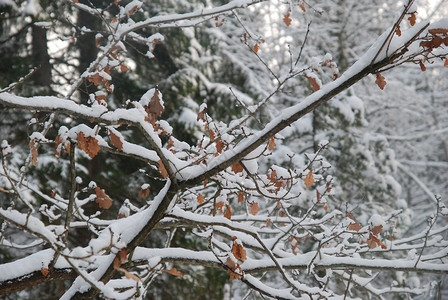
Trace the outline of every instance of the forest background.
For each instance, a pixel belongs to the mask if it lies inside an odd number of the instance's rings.
[[[446,194],[448,187],[448,6],[446,1],[339,0],[317,1],[254,1],[246,0],[224,1],[100,1],[0,0],[0,130],[1,152],[0,185],[0,295],[6,299],[42,298],[60,299],[101,297],[119,299],[241,299],[275,298],[280,299],[390,299],[443,299],[448,296],[448,236]]]

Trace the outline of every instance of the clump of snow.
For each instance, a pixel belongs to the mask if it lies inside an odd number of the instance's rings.
[[[53,25],[52,24],[51,22],[47,22],[41,21],[43,22],[35,22],[34,25],[40,27],[45,28],[49,28]]]
[[[97,184],[93,181],[91,181],[88,185],[89,188],[92,189],[96,188],[97,186]]]
[[[28,0],[28,2],[23,12],[24,15],[30,15],[35,16],[39,14],[39,13],[42,9],[40,5],[38,0]]]
[[[118,214],[121,218],[126,217],[128,217],[130,214],[130,208],[125,205],[124,205],[120,207]]]
[[[207,109],[207,104],[206,103],[202,103],[199,108],[199,112],[201,112]]]
[[[125,13],[128,14],[131,12],[136,12],[133,10],[137,10],[140,9],[143,3],[142,2],[137,0],[133,0],[124,7]]]
[[[173,131],[173,129],[169,124],[167,121],[163,120],[159,120],[158,123],[158,124],[162,129],[164,131],[169,135],[171,135]]]
[[[179,122],[185,124],[186,128],[192,128],[198,124],[197,121],[197,115],[195,112],[188,108],[182,108],[180,115],[178,119]]]
[[[39,132],[33,132],[30,137],[30,140],[34,141],[43,142],[48,142],[49,140]]]
[[[11,7],[15,10],[19,9],[18,8],[14,1],[10,0],[0,0],[0,7],[5,6],[9,6]]]
[[[444,18],[436,22],[431,23],[428,27],[427,29],[429,30],[434,29],[448,29],[448,18]]]
[[[369,220],[369,223],[371,227],[383,226],[384,227],[386,225],[383,219],[380,215],[376,214],[373,214]]]
[[[2,152],[2,156],[4,157],[12,153],[12,149],[8,143],[7,140],[3,140],[1,144],[0,148]]]
[[[396,204],[397,208],[402,209],[406,209],[408,208],[408,204],[406,200],[404,199],[401,199],[397,200]]]

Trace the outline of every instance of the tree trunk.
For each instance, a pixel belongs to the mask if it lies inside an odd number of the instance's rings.
[[[49,87],[52,81],[51,74],[51,65],[49,60],[50,58],[48,52],[47,46],[47,42],[46,29],[39,26],[32,24],[32,44],[33,62],[35,67],[39,67],[39,69],[33,76],[33,80],[36,85],[44,87]]]
[[[90,63],[96,59],[98,52],[96,45],[94,32],[90,32],[88,33],[84,33],[78,38],[77,42],[77,46],[79,50],[79,65],[78,70],[82,75],[90,65]],[[78,20],[77,24],[81,29],[84,25],[87,29],[95,30],[98,26],[96,17],[80,9],[78,15]],[[80,95],[80,99],[83,104],[86,104],[89,98],[89,94],[94,92],[95,88],[92,83],[84,79],[84,81],[79,90]]]

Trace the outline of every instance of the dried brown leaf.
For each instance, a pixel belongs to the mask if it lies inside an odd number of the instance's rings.
[[[304,181],[306,187],[309,188],[314,185],[314,179],[313,174],[311,169],[305,178]]]
[[[354,231],[359,232],[362,228],[359,223],[355,221],[355,223],[350,224],[348,227],[348,229]]]
[[[161,116],[164,110],[164,108],[161,103],[161,101],[159,95],[159,90],[157,89],[156,88],[154,94],[152,97],[149,103],[149,113],[150,113],[152,117],[151,122],[154,126],[155,123],[155,120]]]
[[[112,200],[105,192],[105,191],[97,186],[96,188],[95,186],[95,193],[97,197],[96,200],[97,204],[98,202],[99,207],[105,209],[109,209],[112,205]]]
[[[401,36],[401,30],[400,25],[398,25],[396,31],[395,31],[398,36]]]
[[[168,178],[168,176],[169,176],[167,171],[164,165],[160,159],[158,162],[159,167],[159,171],[160,171],[163,178]]]
[[[375,235],[378,235],[382,230],[383,227],[384,226],[381,225],[373,227],[370,231]]]
[[[123,143],[120,138],[120,137],[113,133],[113,131],[109,130],[110,136],[110,140],[112,145],[116,147],[118,150],[122,151],[123,147]]]
[[[245,261],[247,259],[246,255],[246,251],[245,250],[241,244],[234,242],[232,249],[232,253],[237,260]]]
[[[200,192],[197,197],[197,200],[199,204],[202,204],[205,200],[204,201],[204,197]]]
[[[139,199],[140,198],[148,197],[150,193],[150,188],[145,188],[147,189],[140,189],[139,195]]]
[[[33,166],[37,166],[38,165],[37,160],[37,158],[39,154],[35,144],[34,140],[31,140],[29,144],[30,150],[31,148],[32,162]]]
[[[354,221],[355,223],[350,224],[348,227],[349,230],[352,230],[358,232],[362,229],[362,225],[361,227],[360,225],[351,214],[347,212],[346,214],[348,218]]]
[[[421,69],[421,71],[424,71],[422,72],[426,71],[426,67],[422,61],[419,61],[419,65]]]
[[[213,142],[215,139],[215,134],[213,130],[209,129],[208,134],[209,132],[210,140]]]
[[[249,210],[252,215],[256,215],[260,210],[259,206],[257,202],[251,202],[249,206]]]
[[[286,26],[290,26],[291,25],[292,19],[290,17],[290,12],[288,12],[288,13],[284,15],[283,22],[284,22]]]
[[[82,150],[89,155],[90,159],[91,158],[95,157],[98,153],[100,149],[100,147],[96,138],[91,136],[85,137],[85,136],[83,132],[79,132],[77,136],[77,143],[80,149]]]
[[[226,204],[225,207],[226,205],[226,211],[224,215],[224,217],[230,220],[232,215],[232,211],[230,205]]]
[[[95,73],[95,74],[87,76],[87,80],[90,82],[92,82],[96,87],[99,84],[104,82],[107,81],[107,80],[103,78],[103,77],[98,74],[100,73]]]
[[[207,121],[205,119],[206,110],[207,112],[207,107],[204,107],[204,109],[198,113],[197,120],[198,122],[201,118],[203,121]]]
[[[268,150],[272,151],[275,147],[276,143],[275,145],[275,140],[273,136],[269,141],[268,144]]]
[[[120,66],[120,71],[123,72],[128,72],[129,70],[129,69],[126,65],[122,64]]]
[[[416,23],[416,14],[414,13],[412,13],[410,17],[408,19],[410,23],[411,26],[414,26]]]
[[[242,172],[243,172],[243,166],[239,163],[235,163],[237,164],[232,165],[232,171],[236,174]]]
[[[237,268],[237,264],[229,257],[227,257],[226,262],[223,264],[232,270],[233,271]]]
[[[433,35],[440,34],[446,34],[448,33],[448,29],[444,28],[435,28],[433,29],[429,29],[428,32]]]
[[[259,45],[257,44],[256,43],[253,47],[253,51],[256,53],[258,53],[259,49]]]
[[[120,267],[120,260],[119,255],[117,255],[114,260],[113,263],[113,267],[115,270],[120,271],[124,273],[126,278],[131,279],[136,281],[140,281],[140,278],[137,276],[133,274],[132,274],[125,269]]]
[[[119,258],[121,263],[125,263],[126,262],[127,254],[126,248],[124,248],[120,250],[117,255],[118,255]]]
[[[320,89],[320,85],[319,83],[315,77],[305,76],[308,80],[312,86],[312,88],[315,92],[316,91]]]
[[[376,80],[375,82],[382,91],[387,83],[385,80],[385,78],[379,73],[377,73],[376,76]]]
[[[224,145],[222,139],[220,138],[219,137],[216,141],[216,145],[217,153],[222,153],[223,149],[224,149]]]
[[[170,274],[174,276],[181,277],[183,278],[184,276],[184,274],[178,271],[177,268],[173,268],[169,270],[162,270],[165,272]]]
[[[377,237],[370,233],[369,238],[367,241],[367,245],[368,245],[370,249],[373,249],[379,246],[383,249],[387,249],[387,246],[383,243]]]

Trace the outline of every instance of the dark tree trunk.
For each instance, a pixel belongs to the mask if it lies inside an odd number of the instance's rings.
[[[33,80],[36,85],[44,87],[49,87],[52,81],[51,74],[51,67],[49,53],[48,55],[47,42],[46,29],[36,25],[32,25],[32,44],[33,62],[35,67],[39,67],[39,69],[33,76]]]
[[[93,60],[94,61],[96,59],[98,52],[95,41],[95,32],[85,33],[80,36],[77,41],[77,46],[79,50],[79,65],[78,70],[81,74],[87,70]],[[80,28],[85,27],[89,29],[94,30],[98,27],[98,22],[96,17],[82,10],[79,10],[77,24]],[[91,82],[84,80],[84,81],[79,90],[81,102],[85,104],[89,98],[89,94],[94,92],[95,88]]]

